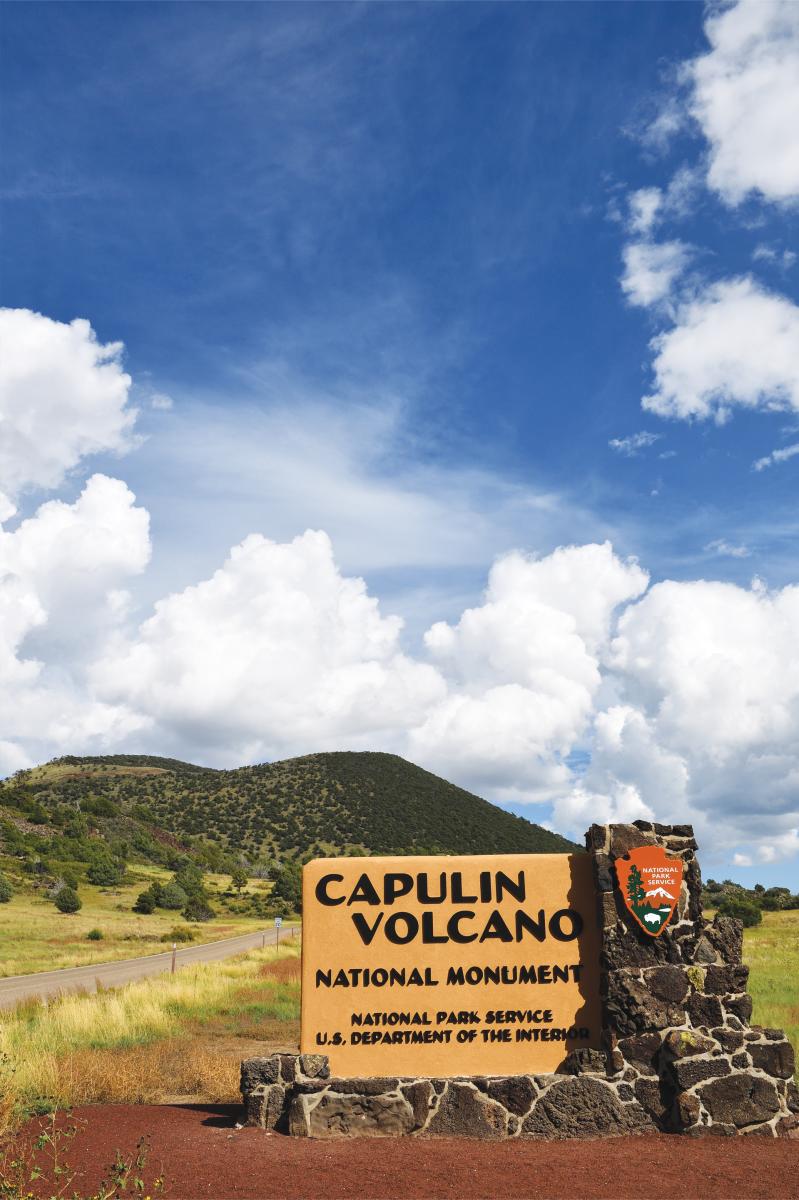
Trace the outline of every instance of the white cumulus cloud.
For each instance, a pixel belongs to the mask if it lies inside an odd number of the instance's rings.
[[[561,760],[585,729],[601,679],[600,661],[609,641],[612,616],[618,606],[643,593],[649,577],[635,561],[622,562],[607,544],[561,548],[543,559],[531,559],[517,553],[498,560],[491,571],[483,604],[465,611],[456,626],[438,622],[426,633],[425,644],[450,685],[446,698],[410,736],[411,752],[443,770],[467,769],[471,777],[511,789],[525,787],[547,792],[567,781],[568,773]]]
[[[691,87],[689,105],[692,116],[697,120],[709,145],[707,182],[729,205],[737,205],[753,192],[775,203],[793,202],[799,195],[799,5],[793,0],[740,0],[735,4],[712,9],[704,28],[712,49],[685,68]]]
[[[669,297],[676,281],[685,269],[690,259],[690,250],[683,242],[675,240],[661,243],[642,241],[630,243],[624,247],[623,254],[624,271],[621,280],[621,287],[629,302],[635,306],[648,307],[659,303]]]
[[[6,493],[4,512],[9,513],[8,497],[16,497],[25,487],[55,488],[82,457],[101,451],[123,451],[129,447],[136,413],[127,403],[131,380],[121,367],[122,343],[100,344],[88,321],[78,319],[66,324],[24,309],[0,309],[0,493]]]
[[[147,512],[135,505],[135,497],[122,482],[95,474],[73,505],[51,500],[11,532],[0,529],[0,724],[5,736],[4,762],[35,757],[25,747],[46,746],[48,751],[90,744],[93,737],[107,742],[147,723],[147,719],[96,701],[87,691],[85,674],[88,663],[114,633],[125,611],[125,582],[145,568],[150,552]]]
[[[555,821],[577,833],[592,804],[601,812],[665,820],[675,813],[695,823],[703,843],[722,856],[745,844],[761,863],[792,857],[797,851],[796,830],[799,814],[799,680],[795,668],[799,646],[799,587],[788,587],[771,594],[758,584],[749,589],[708,581],[681,583],[669,581],[657,584],[621,613],[607,668],[614,680],[614,692],[623,700],[598,711],[594,719],[590,765],[578,785],[555,805]]]
[[[213,577],[162,600],[134,638],[121,641],[92,667],[92,681],[98,695],[109,702],[134,707],[192,746],[223,751],[226,757],[270,757],[351,743],[355,745],[393,744],[445,689],[437,670],[404,656],[399,647],[400,618],[382,615],[360,579],[343,577],[334,563],[330,541],[324,533],[310,531],[284,545],[253,534],[235,548]]]
[[[749,277],[720,281],[679,305],[674,326],[653,338],[655,388],[642,402],[644,409],[665,417],[725,420],[734,407],[754,409],[799,409],[799,308],[786,297],[767,291]]]

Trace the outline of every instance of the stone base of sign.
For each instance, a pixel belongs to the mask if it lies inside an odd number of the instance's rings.
[[[707,922],[701,911],[701,880],[691,826],[666,826],[640,821],[630,825],[592,826],[586,837],[597,890],[601,948],[602,1050],[573,1050],[557,1074],[458,1078],[330,1078],[328,1059],[321,1055],[275,1055],[243,1061],[241,1083],[248,1124],[297,1136],[324,1138],[355,1136],[464,1136],[496,1140],[516,1137],[550,1139],[620,1136],[658,1131],[700,1136],[746,1135],[799,1138],[799,1090],[793,1079],[795,1052],[782,1031],[749,1025],[753,1002],[747,992],[748,969],[741,964],[742,928],[739,921],[721,916]],[[677,912],[656,939],[641,930],[628,913],[618,891],[614,863],[634,847],[656,844],[684,860],[684,877]]]
[[[769,1079],[765,1073],[732,1068],[724,1059],[709,1059],[703,1049],[674,1062],[692,1062],[691,1070],[681,1072],[686,1086],[661,1085],[656,1075],[633,1083],[626,1070],[609,1075],[602,1056],[568,1064],[576,1073],[464,1078],[330,1078],[327,1057],[284,1054],[246,1060],[242,1065],[242,1087],[248,1125],[298,1137],[331,1138],[362,1136],[461,1136],[487,1140],[530,1138],[548,1140],[626,1136],[660,1131],[723,1135],[799,1136],[799,1120],[790,1109],[799,1110],[799,1093],[786,1078]],[[763,1038],[747,1046],[772,1048],[779,1070],[785,1065],[786,1041],[773,1039],[774,1031],[763,1031]],[[685,1116],[701,1118],[687,1129]],[[702,1108],[712,1116],[703,1123]]]
[[[302,1137],[327,1138],[359,1136],[462,1136],[491,1140],[511,1138],[587,1138],[653,1132],[656,1126],[626,1082],[609,1080],[598,1075],[528,1075],[503,1077],[437,1078],[330,1078],[327,1057],[284,1054],[246,1060],[242,1065],[242,1082],[247,1124]]]

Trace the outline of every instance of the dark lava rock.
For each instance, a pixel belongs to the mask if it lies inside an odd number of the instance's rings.
[[[714,996],[708,996],[702,993],[693,993],[686,1002],[686,1007],[692,1023],[696,1027],[702,1026],[710,1028],[722,1024],[724,1016],[720,1000]]]
[[[411,1084],[401,1086],[400,1091],[410,1105],[413,1113],[414,1123],[414,1128],[419,1129],[423,1127],[427,1119],[434,1094],[432,1083],[428,1080],[419,1080]]]
[[[706,926],[703,936],[707,938],[711,945],[718,953],[723,962],[730,965],[736,965],[741,963],[743,932],[743,926],[740,920],[717,913],[712,923]]]
[[[687,1089],[702,1080],[716,1077],[729,1075],[731,1070],[729,1063],[723,1058],[708,1060],[694,1059],[690,1058],[675,1062],[671,1066],[671,1071],[680,1089]]]
[[[723,999],[724,1006],[727,1012],[732,1014],[740,1020],[744,1025],[748,1023],[751,1017],[752,1011],[752,999],[749,994],[744,993],[737,996],[724,996]]]
[[[299,1070],[301,1074],[307,1077],[312,1078],[329,1079],[330,1075],[329,1060],[326,1055],[310,1054],[301,1054],[299,1057]]]
[[[730,1053],[739,1049],[744,1043],[744,1035],[740,1031],[723,1028],[715,1028],[711,1031],[713,1036],[725,1052]]]
[[[654,1128],[651,1118],[638,1103],[623,1105],[611,1086],[586,1076],[556,1082],[538,1100],[522,1127],[522,1136],[552,1139],[610,1136],[650,1131]]]
[[[506,1136],[507,1114],[505,1109],[467,1084],[450,1081],[436,1111],[429,1122],[424,1134],[442,1136],[464,1136],[489,1140],[498,1140]]]
[[[749,1043],[748,1048],[754,1066],[762,1070],[767,1074],[781,1078],[793,1078],[795,1066],[795,1059],[793,1047],[788,1040],[779,1042],[770,1042],[766,1044]]]
[[[523,1075],[490,1081],[487,1090],[489,1097],[502,1105],[512,1113],[522,1116],[528,1112],[537,1093],[537,1090],[531,1078]]]
[[[240,1089],[244,1095],[261,1086],[278,1082],[280,1078],[280,1057],[275,1055],[260,1057],[252,1057],[243,1061],[241,1065],[241,1078]]]
[[[619,1048],[627,1061],[633,1063],[643,1072],[647,1074],[657,1074],[656,1059],[661,1047],[661,1037],[659,1033],[651,1032],[623,1039],[619,1043]]]
[[[711,994],[722,995],[726,993],[742,993],[746,991],[749,972],[749,968],[743,965],[732,965],[724,966],[712,964],[706,968],[704,991]]]
[[[699,1090],[702,1102],[715,1121],[731,1124],[740,1127],[768,1120],[778,1112],[780,1105],[775,1086],[770,1081],[746,1074],[735,1074],[706,1083]]]
[[[343,1078],[330,1080],[328,1085],[331,1092],[343,1094],[358,1095],[377,1095],[395,1092],[399,1085],[399,1079],[395,1077],[363,1077],[359,1078]]]

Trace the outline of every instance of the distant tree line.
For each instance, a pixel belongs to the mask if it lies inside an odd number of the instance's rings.
[[[773,912],[786,910],[799,909],[799,894],[793,893],[787,887],[767,887],[757,883],[751,890],[730,880],[719,882],[710,878],[704,886],[703,899],[705,906],[716,909],[723,914],[740,919],[746,927],[752,927],[762,922],[764,912]]]

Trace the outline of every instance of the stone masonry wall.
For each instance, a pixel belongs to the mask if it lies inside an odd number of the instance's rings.
[[[330,1078],[328,1059],[321,1055],[275,1055],[243,1061],[241,1083],[248,1124],[293,1135],[323,1138],[348,1136],[459,1135],[495,1140],[515,1137],[552,1139],[631,1135],[658,1130],[691,1135],[799,1136],[799,1091],[793,1079],[794,1053],[782,1031],[749,1026],[753,1002],[746,991],[748,970],[741,962],[742,929],[739,921],[717,915],[711,924],[701,912],[701,880],[691,826],[661,826],[641,820],[631,825],[592,826],[585,838],[593,861],[601,939],[602,1050],[573,1050],[557,1074],[458,1078]],[[614,863],[632,848],[656,843],[685,862],[682,890],[675,917],[656,939],[639,930],[627,912],[617,886]]]

